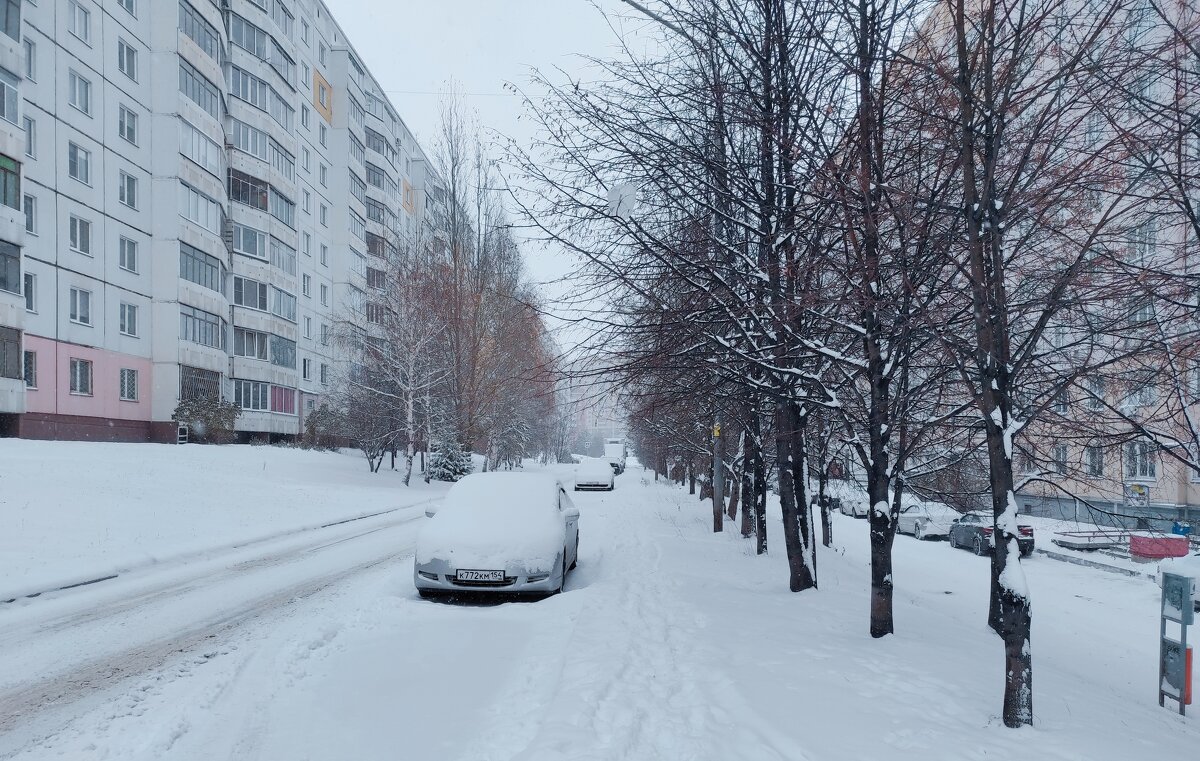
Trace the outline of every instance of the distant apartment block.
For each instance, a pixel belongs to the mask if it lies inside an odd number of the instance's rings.
[[[0,0],[0,187],[0,436],[174,441],[173,412],[181,399],[219,396],[242,407],[237,428],[246,435],[290,435],[303,431],[303,419],[330,389],[338,358],[331,338],[336,320],[360,313],[385,255],[416,232],[437,181],[421,148],[320,0]]]

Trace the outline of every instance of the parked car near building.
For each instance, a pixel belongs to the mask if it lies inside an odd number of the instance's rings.
[[[951,525],[961,516],[959,512],[945,504],[933,502],[915,502],[902,508],[897,520],[897,533],[912,534],[917,540],[948,536]]]
[[[977,512],[963,514],[949,528],[948,536],[951,546],[971,550],[978,555],[990,554],[994,550],[993,519],[991,515]],[[1018,544],[1022,558],[1031,555],[1035,546],[1034,531],[1031,525],[1018,524]]]

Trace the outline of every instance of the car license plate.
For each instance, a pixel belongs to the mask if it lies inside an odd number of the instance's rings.
[[[480,582],[503,582],[505,579],[503,570],[476,570],[458,569],[456,576],[457,581]]]

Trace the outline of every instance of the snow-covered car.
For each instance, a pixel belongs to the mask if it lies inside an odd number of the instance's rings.
[[[840,510],[844,515],[856,518],[866,518],[868,514],[867,504],[865,498],[852,497],[842,498]]]
[[[980,512],[972,512],[961,515],[951,526],[948,535],[949,542],[952,547],[970,549],[977,555],[987,555],[993,552],[995,545],[992,515]],[[1027,557],[1033,553],[1035,546],[1034,528],[1026,524],[1018,524],[1018,546],[1021,557]]]
[[[1193,582],[1194,604],[1196,610],[1200,612],[1200,552],[1189,556],[1161,560],[1158,565],[1157,581],[1161,589],[1162,583],[1162,573],[1169,573],[1192,577]]]
[[[451,487],[443,503],[418,534],[413,581],[421,597],[468,592],[490,592],[546,595],[561,592],[568,571],[576,566],[579,542],[579,513],[562,484],[551,475],[539,473],[493,472],[468,475]]]
[[[931,538],[948,536],[951,525],[962,514],[945,504],[933,502],[914,502],[903,507],[897,519],[897,529],[899,533],[910,534],[919,540]]]
[[[586,490],[613,490],[615,483],[615,473],[609,462],[601,459],[590,458],[582,461],[575,471],[574,482],[575,491]]]

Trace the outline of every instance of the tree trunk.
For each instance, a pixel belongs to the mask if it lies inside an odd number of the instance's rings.
[[[686,477],[688,482],[690,495],[696,495],[696,477],[693,459],[689,457],[686,467]]]
[[[730,494],[726,514],[731,521],[736,521],[738,511],[740,495],[740,477],[734,472],[735,477],[730,479]]]
[[[766,520],[767,484],[766,464],[762,449],[760,421],[757,410],[751,418],[752,432],[750,450],[752,454],[751,466],[746,472],[753,472],[753,509],[754,531],[756,539],[756,554],[760,555],[768,553],[767,528]]]
[[[778,403],[775,411],[776,466],[785,545],[789,569],[789,587],[794,593],[815,587],[815,578],[808,564],[802,534],[800,513],[804,510],[797,505],[797,485],[794,476],[794,459],[798,453],[794,451],[796,436],[796,424],[793,418],[791,405],[787,403]]]
[[[830,518],[830,505],[831,501],[827,491],[828,477],[827,463],[823,461],[818,477],[818,501],[822,530],[822,545],[829,548],[832,543],[832,524]]]

